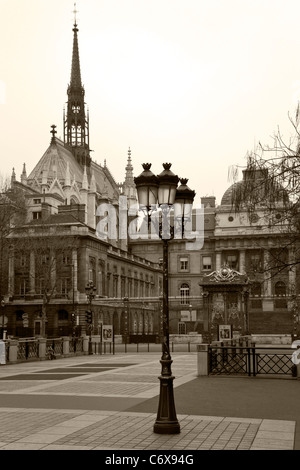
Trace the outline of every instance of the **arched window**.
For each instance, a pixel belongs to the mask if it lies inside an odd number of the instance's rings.
[[[184,305],[189,303],[190,289],[189,285],[185,283],[180,286],[180,290],[181,304]]]
[[[286,294],[286,286],[284,282],[282,281],[277,281],[275,285],[275,295],[278,296],[285,296]]]
[[[69,317],[68,311],[64,310],[65,309],[60,309],[58,312],[58,321],[68,321],[68,317]]]

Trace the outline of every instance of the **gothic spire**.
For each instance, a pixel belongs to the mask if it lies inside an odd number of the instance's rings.
[[[74,13],[75,14],[73,32],[73,49],[72,56],[71,77],[67,92],[68,98],[66,115],[64,115],[64,144],[69,147],[77,161],[82,167],[85,165],[89,167],[91,163],[89,145],[89,119],[85,110],[85,103],[84,99],[85,91],[81,79],[78,39],[78,30],[76,16],[76,4],[74,4],[75,8]]]
[[[72,57],[71,78],[70,85],[71,87],[75,87],[82,88],[81,78],[80,63],[79,55],[78,38],[78,34],[77,36],[78,31],[76,19],[76,9],[75,12],[75,17],[73,30],[74,34],[73,39],[73,52]]]

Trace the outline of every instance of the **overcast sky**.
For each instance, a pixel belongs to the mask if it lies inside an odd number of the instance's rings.
[[[102,164],[105,159],[116,181],[121,182],[124,178],[128,149],[130,145],[135,175],[141,174],[143,162],[151,162],[153,173],[161,173],[163,162],[171,162],[173,171],[181,177],[189,178],[188,185],[197,192],[196,203],[200,203],[200,196],[215,195],[218,203],[230,183],[227,172],[231,165],[244,165],[247,151],[252,150],[257,142],[270,143],[270,137],[279,125],[287,137],[291,130],[288,121],[288,113],[294,113],[300,94],[300,37],[299,30],[300,0],[76,0],[82,82],[85,88],[85,97],[90,113],[90,143],[93,159]],[[50,125],[57,124],[57,135],[63,137],[63,108],[67,99],[67,87],[70,79],[74,14],[74,0],[0,0],[0,120],[1,174],[10,175],[13,166],[19,179],[25,161],[28,175],[50,144]]]

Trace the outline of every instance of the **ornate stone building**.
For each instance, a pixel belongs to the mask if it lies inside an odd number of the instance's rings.
[[[85,286],[91,280],[95,287],[93,333],[99,333],[101,324],[113,324],[115,333],[131,339],[145,335],[152,340],[161,333],[161,309],[162,277],[160,262],[162,255],[162,243],[158,240],[132,239],[120,236],[120,216],[131,206],[137,202],[130,148],[128,154],[124,181],[117,184],[106,164],[99,164],[90,157],[89,116],[84,100],[85,91],[81,81],[77,25],[75,21],[73,32],[73,47],[70,83],[67,89],[68,101],[64,116],[64,139],[56,138],[56,126],[52,125],[50,145],[28,176],[25,163],[19,182],[13,169],[10,192],[20,194],[26,203],[26,224],[15,223],[16,228],[9,232],[9,242],[1,259],[1,267],[6,266],[8,275],[1,275],[2,318],[7,319],[2,325],[10,336],[36,336],[42,334],[52,336],[86,332],[86,311],[88,307]],[[298,270],[294,267],[277,272],[271,261],[280,255],[287,262],[293,259],[293,247],[286,248],[284,223],[281,227],[262,223],[260,217],[249,219],[246,212],[235,213],[232,207],[232,185],[223,195],[221,202],[217,205],[214,197],[201,197],[204,213],[204,242],[201,248],[186,250],[186,240],[177,239],[169,242],[169,285],[170,333],[210,332],[215,313],[219,311],[225,323],[237,314],[240,323],[235,328],[241,332],[245,325],[242,303],[234,292],[221,301],[221,295],[211,299],[211,306],[206,303],[205,284],[213,272],[217,273],[225,266],[249,278],[247,322],[250,333],[293,333],[294,317],[299,290],[297,284]],[[98,207],[111,207],[115,212],[116,236],[103,236],[103,228],[111,222],[111,216],[99,211]],[[126,207],[122,198],[126,195]]]
[[[3,312],[5,321],[3,325],[9,336],[37,336],[43,334],[50,336],[86,332],[87,297],[85,287],[91,280],[95,288],[93,303],[93,334],[99,334],[101,324],[112,324],[116,335],[130,336],[145,335],[153,340],[160,332],[159,294],[161,287],[161,270],[158,263],[151,262],[130,252],[127,239],[119,236],[120,196],[126,196],[130,205],[136,200],[131,153],[129,148],[124,184],[117,184],[107,166],[98,164],[90,157],[89,136],[89,117],[84,98],[85,91],[81,81],[78,40],[78,29],[75,21],[73,32],[73,47],[70,83],[67,89],[68,100],[64,118],[64,141],[56,136],[56,126],[52,124],[50,145],[28,176],[25,163],[19,182],[13,169],[10,193],[21,192],[26,202],[26,223],[18,224],[9,235],[8,272],[6,285],[2,287]],[[97,228],[99,223],[105,219],[106,213],[101,215],[97,209],[104,203],[116,212],[116,237],[100,237]]]

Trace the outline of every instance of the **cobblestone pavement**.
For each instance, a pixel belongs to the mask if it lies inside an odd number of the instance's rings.
[[[31,362],[0,367],[0,450],[155,450],[249,450],[259,449],[294,450],[295,421],[230,417],[205,416],[177,414],[181,429],[180,434],[170,435],[154,434],[153,429],[157,409],[152,413],[127,411],[137,402],[141,408],[143,402],[158,395],[160,367],[158,356],[151,354],[135,354],[79,356],[55,361]],[[181,386],[196,378],[197,358],[195,353],[173,354],[172,371],[175,377],[174,388]]]

